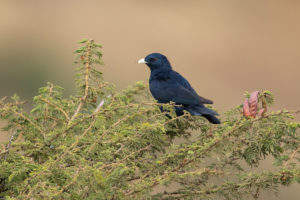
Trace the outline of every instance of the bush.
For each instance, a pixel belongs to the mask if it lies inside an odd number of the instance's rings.
[[[259,197],[260,190],[275,189],[280,185],[288,185],[294,182],[300,182],[299,154],[300,147],[299,132],[300,123],[294,121],[291,111],[284,110],[265,114],[260,117],[244,117],[241,112],[242,107],[238,106],[222,115],[222,125],[211,125],[200,117],[192,117],[187,113],[177,118],[172,110],[173,104],[163,106],[170,111],[171,118],[166,117],[160,110],[149,94],[147,85],[141,81],[120,92],[116,90],[113,85],[104,81],[101,72],[97,71],[95,66],[102,63],[100,45],[92,41],[81,40],[82,46],[76,51],[78,67],[76,83],[77,95],[64,98],[62,88],[51,83],[39,90],[39,95],[35,97],[33,109],[27,114],[22,107],[23,102],[16,96],[12,97],[12,101],[0,100],[0,117],[8,123],[4,130],[13,132],[13,139],[1,148],[0,173],[0,197],[7,199],[193,199],[240,199],[248,196]],[[273,156],[276,167],[272,170],[257,172],[257,166],[268,156]],[[183,136],[185,141],[175,146],[173,140]],[[197,130],[197,139],[192,139],[190,135],[192,130]]]

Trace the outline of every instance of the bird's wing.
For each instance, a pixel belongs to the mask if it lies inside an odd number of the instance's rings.
[[[213,102],[200,96],[194,91],[189,90],[183,86],[178,84],[178,86],[176,83],[176,87],[169,88],[167,92],[171,97],[172,95],[171,101],[172,101],[179,104],[193,105],[202,104],[212,104]]]
[[[212,104],[213,102],[198,95],[195,90],[191,87],[187,80],[178,73],[174,71],[169,71],[157,74],[151,74],[150,81],[150,90],[154,98],[158,100],[159,102],[164,103],[172,101],[178,104],[192,105],[205,104]]]
[[[172,71],[172,77],[174,78],[176,83],[178,83],[178,84],[175,91],[177,95],[172,101],[176,102],[177,103],[175,100],[180,101],[179,103],[184,101],[184,102],[188,102],[192,101],[193,102],[197,101],[199,105],[200,104],[213,104],[213,101],[210,100],[203,97],[199,96],[186,79],[177,72],[176,71]],[[187,103],[190,104],[196,104],[194,103]],[[183,104],[185,103],[181,103]]]

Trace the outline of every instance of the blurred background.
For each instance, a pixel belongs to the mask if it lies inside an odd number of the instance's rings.
[[[149,69],[144,65],[138,65],[137,61],[152,52],[159,52],[165,54],[169,59],[174,69],[186,77],[200,95],[214,100],[214,106],[221,113],[243,102],[244,96],[244,91],[269,90],[275,94],[275,104],[273,110],[286,108],[292,110],[300,109],[300,94],[299,90],[300,82],[300,1],[290,0],[229,0],[225,1],[211,0],[136,0],[60,1],[2,0],[0,4],[0,97],[7,96],[17,93],[25,100],[31,101],[32,96],[37,95],[38,87],[45,86],[47,81],[63,86],[67,95],[74,91],[74,56],[73,51],[79,46],[76,42],[82,38],[90,38],[103,45],[104,60],[105,65],[100,68],[105,74],[105,79],[116,84],[119,90],[139,80],[147,80],[149,76]],[[276,197],[265,192],[262,199],[299,199],[300,194],[299,185],[294,185],[289,188],[280,188],[280,194]],[[1,132],[0,141],[7,140],[7,136]]]

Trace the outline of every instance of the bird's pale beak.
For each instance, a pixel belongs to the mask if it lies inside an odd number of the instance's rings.
[[[143,63],[147,64],[147,63],[144,58],[143,58],[139,60],[138,63],[139,64]]]

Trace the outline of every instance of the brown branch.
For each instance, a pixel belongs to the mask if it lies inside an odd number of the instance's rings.
[[[92,41],[88,44],[87,51],[85,57],[85,88],[83,97],[80,98],[80,102],[76,110],[69,121],[68,124],[69,126],[72,123],[77,116],[84,104],[88,96],[89,86],[89,74],[91,66],[90,65],[90,61],[91,47],[91,43],[94,41]]]
[[[292,153],[289,157],[289,158],[283,165],[283,167],[286,167],[295,157],[298,151],[300,151],[300,145],[296,150],[292,152]]]
[[[185,118],[187,116],[192,116],[188,113],[186,113],[180,116],[176,117],[175,117],[165,122],[164,125],[165,125],[172,122],[182,118]]]
[[[42,97],[39,97],[41,100],[57,109],[58,110],[63,114],[68,121],[70,120],[69,116],[68,115],[62,108],[55,104],[49,101],[49,100]]]
[[[3,106],[3,102],[7,97],[8,96],[4,96],[1,100],[0,98],[0,105]]]
[[[22,113],[20,112],[18,112],[14,109],[12,109],[13,112],[20,117],[27,121],[33,126],[38,129],[42,134],[43,132],[42,130],[41,127],[38,127],[40,126],[32,121]]]
[[[143,151],[147,150],[148,149],[153,145],[150,144],[146,146],[147,147],[142,148],[135,152],[133,152],[130,154],[126,156],[122,159],[117,162],[108,164],[106,165],[101,166],[99,169],[101,170],[108,167],[112,167],[121,163],[128,159],[130,157],[134,155],[134,154],[138,154],[137,155]],[[110,170],[108,173],[109,173],[112,171]]]
[[[81,167],[79,166],[76,172],[73,176],[72,180],[66,185],[62,187],[62,189],[55,194],[54,195],[54,196],[58,196],[59,195],[65,191],[66,191],[67,188],[76,182],[79,176],[79,172],[81,171]]]
[[[100,142],[101,139],[106,135],[114,128],[120,124],[120,123],[129,119],[129,118],[134,116],[143,114],[148,112],[150,110],[146,110],[138,113],[133,114],[135,115],[127,115],[120,119],[116,122],[103,132],[99,138],[95,140],[93,144],[91,145],[89,150],[88,153],[91,153],[92,150],[95,145]]]

